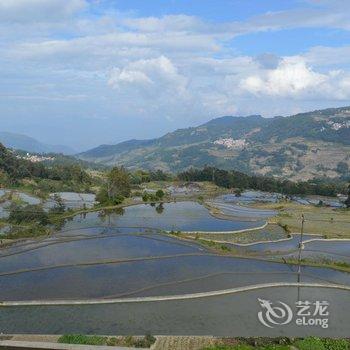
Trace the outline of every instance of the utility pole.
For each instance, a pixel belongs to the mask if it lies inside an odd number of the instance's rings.
[[[301,230],[300,235],[299,248],[298,265],[298,283],[302,282],[301,281],[301,261],[302,257],[303,241],[304,226],[305,218],[303,213],[301,216]]]
[[[302,283],[301,282],[301,257],[303,246],[303,240],[304,226],[305,218],[303,213],[302,212],[301,219],[301,228],[299,245],[299,249],[298,264],[298,284]],[[298,285],[297,290],[298,290],[298,294],[297,301],[300,301],[300,285]]]

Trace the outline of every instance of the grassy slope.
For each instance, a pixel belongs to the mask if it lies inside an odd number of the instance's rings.
[[[350,238],[350,210],[346,209],[334,209],[327,207],[318,207],[310,205],[302,205],[295,203],[285,202],[287,203],[267,204],[255,204],[256,207],[267,209],[274,209],[279,210],[279,215],[273,220],[283,225],[287,225],[291,232],[297,233],[300,232],[301,226],[301,215],[304,214],[305,220],[304,233],[321,234],[329,238]]]

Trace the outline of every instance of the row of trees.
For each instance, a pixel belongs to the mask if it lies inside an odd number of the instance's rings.
[[[169,181],[173,179],[172,175],[168,174],[161,170],[149,171],[141,170],[137,170],[137,171],[130,173],[130,180],[132,184],[136,184],[147,183],[153,181]]]
[[[35,163],[28,160],[18,158],[9,150],[0,143],[0,179],[2,183],[15,184],[20,180],[26,178],[31,178],[46,179],[67,182],[69,181],[83,184],[91,184],[91,178],[88,173],[77,164],[69,164],[55,165],[51,167],[43,164],[44,163]]]
[[[191,169],[178,174],[178,179],[185,181],[210,181],[221,187],[230,188],[253,189],[270,192],[276,192],[288,195],[312,195],[310,194],[329,196],[334,196],[339,193],[345,193],[346,187],[344,183],[334,181],[316,180],[300,182],[294,182],[287,180],[279,180],[271,177],[261,176],[252,176],[236,171],[229,171],[220,169],[213,167],[206,167],[202,169]]]
[[[294,182],[286,180],[279,180],[271,177],[261,176],[252,176],[236,171],[229,171],[220,169],[213,167],[206,167],[202,169],[191,169],[178,174],[178,179],[184,181],[210,181],[221,187],[240,189],[253,189],[270,192],[276,192],[288,195],[314,195],[334,196],[340,193],[346,193],[346,188],[345,183],[317,180],[302,182]],[[134,174],[130,174],[127,170],[122,167],[114,167],[107,175],[106,183],[101,189],[97,196],[97,200],[102,203],[118,204],[131,195],[131,186]],[[159,200],[165,195],[159,191],[154,195],[147,193],[143,195],[145,201]],[[350,187],[348,188],[349,197],[346,203],[350,207]]]

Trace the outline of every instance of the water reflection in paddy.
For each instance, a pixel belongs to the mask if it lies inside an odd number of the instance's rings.
[[[8,249],[0,255],[0,274],[10,271],[15,271],[25,269],[32,269],[52,266],[116,260],[131,259],[142,257],[146,258],[151,257],[195,253],[204,251],[200,246],[184,242],[157,234],[139,235],[121,234],[109,234],[105,231],[101,235],[85,238],[84,237],[65,240],[59,240],[56,238],[47,239],[36,244],[34,243]]]
[[[66,238],[59,235],[37,242],[28,242],[28,244],[3,250],[0,258],[1,274],[0,300],[44,299],[106,297],[136,295],[166,295],[206,291],[271,282],[297,282],[297,266],[258,260],[238,258],[210,254],[200,246],[173,238],[154,233],[146,235],[118,233],[112,234],[113,229],[109,229],[96,236],[94,234],[75,241],[61,241]],[[316,282],[350,284],[350,274],[324,268],[304,267],[302,271],[302,281],[307,282]]]
[[[318,261],[329,260],[340,262],[350,263],[350,240],[328,240],[316,240],[304,243],[304,248],[302,252],[302,257]],[[295,257],[297,253],[293,253],[288,256]]]
[[[350,262],[350,240],[334,240],[322,239],[322,235],[310,235],[304,234],[303,241],[302,258],[311,258],[317,261],[329,260],[346,262]],[[237,251],[241,253],[252,253],[261,256],[266,255],[273,256],[273,255],[297,258],[299,253],[298,252],[300,240],[300,234],[292,234],[291,238],[268,242],[263,242],[247,244],[241,244],[229,243],[225,245],[232,247]]]
[[[195,202],[178,202],[174,203],[165,203],[161,205],[152,206],[148,204],[143,204],[126,207],[121,212],[120,210],[104,216],[96,212],[89,213],[83,216],[76,216],[73,220],[66,223],[63,229],[69,229],[86,226],[97,226],[103,224],[124,227],[146,227],[155,228],[163,230],[186,231],[233,231],[247,229],[262,226],[265,222],[261,221],[227,220],[217,218],[211,215],[205,207]]]
[[[214,200],[216,201],[209,202],[210,205],[215,207],[219,209],[223,214],[231,216],[249,218],[261,219],[265,219],[276,215],[278,211],[272,210],[268,210],[253,208],[232,203],[227,203],[226,201],[218,199]]]
[[[2,300],[54,299],[67,298],[86,298],[137,295],[165,295],[181,293],[189,293],[222,289],[255,284],[273,282],[297,282],[296,267],[283,264],[247,259],[205,255],[198,256],[187,256],[159,259],[87,266],[58,268],[17,274],[1,277],[2,285],[0,296]],[[322,268],[305,267],[302,272],[303,282],[314,282],[350,284],[350,278],[349,274]]]
[[[271,253],[275,253],[293,251],[298,249],[300,241],[300,234],[292,234],[290,238],[282,239],[274,241],[268,242],[262,242],[247,244],[232,244],[232,246],[239,250],[243,252],[252,252]],[[303,241],[323,237],[321,236],[304,234]]]
[[[95,212],[75,217],[66,223],[60,232],[48,238],[34,239],[19,243],[0,252],[0,300],[75,298],[104,297],[138,295],[162,295],[198,292],[271,282],[297,282],[296,266],[266,261],[230,257],[211,254],[199,245],[159,234],[156,230],[145,229],[144,227],[155,227],[166,230],[199,231],[230,231],[255,226],[262,223],[218,219],[210,215],[206,208],[194,202],[165,203],[161,208],[148,205],[138,205],[126,208],[123,213],[117,212],[107,215]],[[302,271],[302,281],[309,282],[337,283],[350,285],[350,275],[346,273],[324,268],[304,267]],[[294,249],[298,242],[298,236],[288,241],[252,245],[258,250],[285,250]],[[311,238],[306,235],[305,239]]]

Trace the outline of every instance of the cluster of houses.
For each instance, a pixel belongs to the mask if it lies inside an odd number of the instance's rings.
[[[26,153],[26,155],[16,155],[17,158],[28,160],[35,163],[39,162],[48,161],[52,161],[56,158],[52,157],[46,156],[34,154]]]
[[[237,149],[244,148],[247,144],[246,140],[244,139],[223,138],[222,138],[215,141],[214,140],[214,144],[221,145],[225,146],[226,148],[233,149]]]

